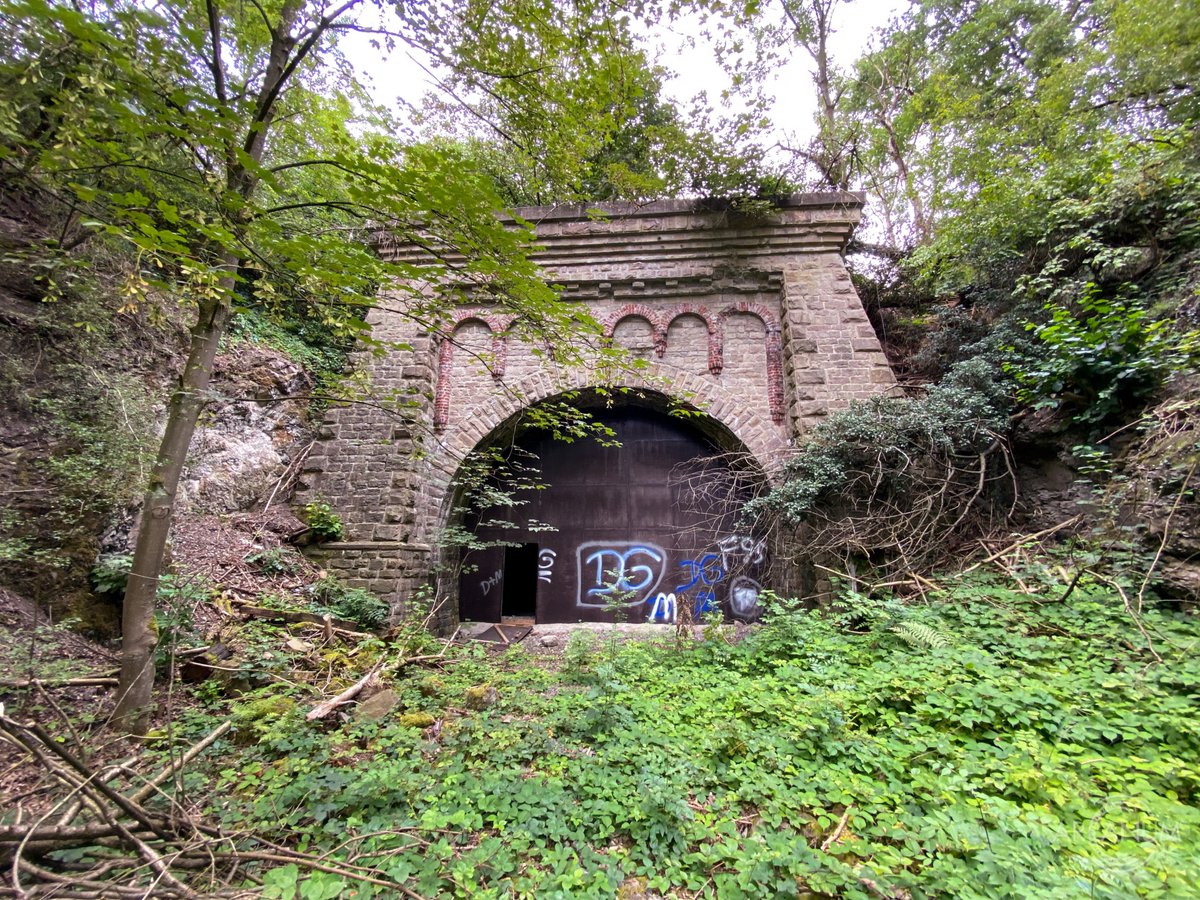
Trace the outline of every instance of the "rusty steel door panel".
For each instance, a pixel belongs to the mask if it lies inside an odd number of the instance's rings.
[[[758,599],[767,559],[762,541],[734,529],[737,508],[745,495],[735,495],[734,480],[721,478],[728,466],[710,463],[700,477],[694,460],[714,457],[718,450],[688,422],[651,410],[628,408],[594,414],[615,432],[622,446],[608,449],[589,439],[567,444],[536,433],[517,440],[518,447],[536,455],[545,489],[517,492],[524,504],[510,509],[490,509],[465,524],[482,539],[522,546],[520,555],[497,548],[472,552],[466,560],[477,568],[463,574],[460,583],[460,611],[463,619],[499,622],[503,607],[524,608],[526,598],[535,597],[537,623],[614,620],[672,622],[683,603],[697,614],[716,609],[729,618],[752,622],[758,615]],[[700,478],[709,496],[699,502],[688,475]],[[517,527],[503,528],[476,525],[507,517]],[[552,531],[537,531],[520,526],[530,520],[554,526]]]

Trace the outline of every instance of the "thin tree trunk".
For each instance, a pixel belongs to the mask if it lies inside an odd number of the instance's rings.
[[[165,556],[178,485],[199,415],[204,406],[218,347],[228,323],[239,255],[233,248],[242,246],[239,240],[222,249],[219,266],[223,273],[212,294],[200,302],[187,363],[170,403],[167,423],[145,498],[132,567],[124,599],[122,626],[122,660],[114,719],[118,727],[131,733],[144,733],[148,724],[154,677],[155,630],[153,625],[158,583]],[[285,0],[273,29],[263,80],[241,150],[252,164],[241,164],[233,142],[225,146],[227,198],[237,197],[241,211],[234,230],[246,227],[249,220],[248,204],[258,184],[257,166],[261,163],[280,97],[289,79],[338,18],[358,4],[359,0],[344,0],[341,6],[324,15],[299,44],[292,34],[303,8],[303,0]],[[227,105],[218,0],[206,0],[210,34],[209,63],[219,104]]]
[[[904,193],[913,210],[917,244],[925,243],[928,237],[928,230],[923,202],[919,192],[915,190],[913,180],[897,136],[893,121],[881,113],[878,119],[888,134],[888,151],[904,185]]]
[[[122,632],[122,658],[114,720],[118,728],[137,735],[145,732],[149,719],[151,694],[154,681],[154,654],[157,634],[154,623],[158,582],[162,569],[180,477],[199,415],[204,407],[218,346],[228,320],[233,276],[225,276],[215,296],[201,303],[193,330],[190,351],[180,381],[171,398],[167,422],[143,504],[139,532],[123,605]],[[224,263],[228,271],[233,272],[237,259],[227,253]]]
[[[828,40],[832,30],[832,17],[839,0],[805,0],[794,7],[786,0],[781,0],[782,11],[792,24],[795,37],[813,59],[815,67],[812,77],[816,90],[818,106],[818,133],[812,144],[811,160],[815,163],[825,184],[833,190],[848,190],[850,181],[850,168],[843,148],[839,146],[838,123],[838,108],[840,94],[835,88],[833,71],[828,50]],[[803,15],[798,11],[801,6],[804,10]]]

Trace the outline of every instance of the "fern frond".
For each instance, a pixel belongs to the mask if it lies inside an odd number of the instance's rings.
[[[942,648],[952,646],[952,640],[943,632],[932,626],[925,623],[913,621],[905,621],[893,626],[890,630],[911,646],[919,648],[931,649]]]

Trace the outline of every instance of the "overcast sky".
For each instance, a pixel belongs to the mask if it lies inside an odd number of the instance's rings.
[[[714,100],[730,85],[728,79],[715,60],[712,46],[697,36],[692,46],[688,46],[687,35],[699,35],[695,20],[682,22],[673,29],[677,34],[659,34],[663,48],[662,65],[679,74],[667,85],[672,97],[682,104],[702,89]],[[771,90],[775,97],[769,115],[774,125],[774,137],[786,143],[801,143],[812,135],[816,100],[811,78],[813,64],[809,54],[798,48],[792,59],[778,70]],[[867,47],[872,32],[909,5],[907,0],[858,0],[839,4],[834,13],[834,31],[830,43],[831,58],[837,66],[848,68]]]
[[[700,36],[696,20],[685,20],[651,34],[651,43],[658,46],[650,58],[676,74],[667,84],[667,93],[682,106],[700,91],[706,91],[711,101],[716,102],[730,82],[717,62],[711,46]],[[348,34],[342,48],[377,101],[402,111],[405,101],[415,105],[432,86],[429,77],[403,47],[386,56],[372,46],[365,36]],[[776,97],[768,115],[774,124],[773,138],[784,143],[802,143],[812,132],[815,98],[811,81],[812,60],[800,49],[789,63],[779,69],[772,90]],[[908,5],[908,0],[855,0],[838,5],[834,15],[834,33],[830,45],[832,58],[839,66],[849,66],[867,46],[871,33]]]

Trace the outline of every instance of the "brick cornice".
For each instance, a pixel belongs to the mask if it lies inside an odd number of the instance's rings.
[[[517,207],[511,211],[519,218],[536,224],[560,220],[634,219],[647,217],[658,218],[671,215],[718,216],[724,217],[737,216],[736,201],[720,198],[702,199],[672,199],[641,202],[597,202]],[[804,192],[773,198],[773,204],[780,213],[795,210],[834,210],[846,215],[857,215],[867,200],[864,192]],[[743,219],[752,218],[743,214]]]

